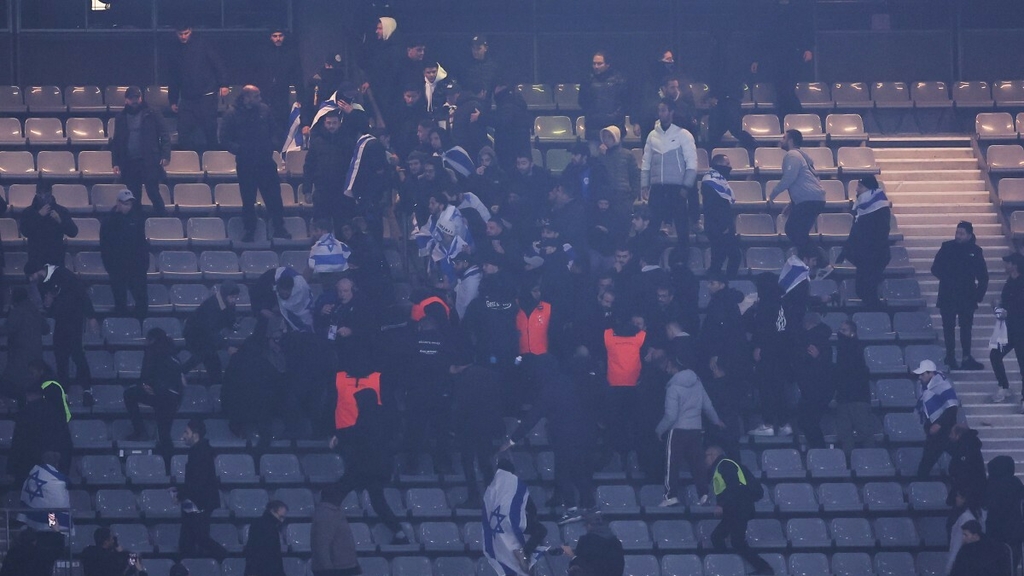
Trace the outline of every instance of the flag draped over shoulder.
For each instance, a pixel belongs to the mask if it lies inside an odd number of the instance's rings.
[[[954,389],[942,373],[936,373],[925,389],[920,394],[916,407],[916,411],[923,425],[935,423],[946,409],[959,406],[959,401]]]
[[[464,179],[474,172],[476,168],[474,163],[465,149],[460,146],[456,146],[444,152],[441,157],[444,166],[453,170]]]
[[[787,294],[803,281],[809,280],[809,268],[801,259],[794,255],[789,257],[784,266],[780,274],[779,281],[779,286]]]
[[[291,151],[303,149],[304,141],[304,137],[302,133],[301,118],[301,109],[298,103],[293,103],[289,118],[289,127],[285,142],[280,153],[285,154]]]
[[[484,507],[482,512],[483,548],[486,557],[494,570],[501,576],[529,576],[529,572],[522,567],[517,550],[523,550],[527,539],[525,533],[527,526],[526,508],[529,497],[527,486],[519,481],[516,475],[504,470],[499,469],[483,495]],[[534,554],[528,561],[528,567],[532,567],[536,562],[539,554]]]
[[[338,99],[337,101],[338,94],[336,90],[330,98],[323,101],[320,105],[311,123],[311,128],[317,124],[321,119],[322,117],[335,110],[339,110]],[[365,110],[359,103],[352,103],[351,105],[354,110]]]
[[[70,508],[69,495],[67,488],[67,477],[55,468],[45,464],[41,464],[33,467],[23,485],[21,493],[21,503],[26,507],[34,509],[34,511],[19,514],[17,519],[37,531],[50,530],[48,522],[48,515],[53,512],[61,532],[68,534],[73,533],[73,527],[68,509]]]

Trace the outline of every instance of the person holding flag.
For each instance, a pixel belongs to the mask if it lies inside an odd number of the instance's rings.
[[[883,279],[884,271],[891,257],[888,239],[891,225],[892,205],[874,175],[869,175],[859,180],[857,187],[858,194],[855,204],[855,219],[849,235],[836,261],[837,265],[848,259],[856,268],[855,285],[857,295],[868,309],[879,309],[881,304],[877,290]]]
[[[922,423],[926,437],[922,457],[916,473],[920,477],[926,477],[944,451],[947,451],[950,445],[950,432],[957,422],[958,418],[959,399],[952,385],[932,360],[922,360],[917,369],[913,370],[921,384],[921,388],[917,394],[916,411]]]
[[[57,469],[62,455],[56,452],[49,451],[42,454],[42,461],[33,466],[23,484],[21,494],[21,503],[25,507],[33,511],[18,513],[17,520],[37,531],[54,530],[70,536],[74,531],[70,511],[70,499],[67,487],[67,476]]]
[[[731,162],[726,154],[717,154],[712,157],[708,173],[703,176],[701,183],[701,192],[704,209],[704,231],[710,243],[711,259],[708,270],[719,272],[725,264],[726,277],[736,277],[740,263],[740,242],[736,233],[735,196],[727,180],[731,172]]]
[[[558,554],[563,551],[559,548],[549,548],[541,545],[548,531],[538,520],[536,507],[530,498],[527,486],[516,476],[514,467],[511,461],[503,459],[498,462],[493,479],[485,491],[483,498],[482,522],[483,530],[483,549],[488,562],[499,576],[530,576],[533,567],[542,555],[550,550]]]

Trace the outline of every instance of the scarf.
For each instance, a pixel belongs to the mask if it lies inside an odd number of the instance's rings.
[[[734,194],[728,182],[725,177],[715,169],[709,169],[708,173],[703,177],[702,182],[707,185],[731,205],[735,203],[735,199]]]
[[[924,425],[934,423],[939,419],[946,409],[958,406],[959,402],[955,390],[940,371],[934,374],[928,385],[920,394],[915,409]]]
[[[365,148],[370,141],[375,139],[372,135],[368,134],[361,135],[356,143],[356,148],[353,154],[345,181],[345,188],[344,195],[350,197],[354,197],[353,190],[358,173]]]
[[[783,290],[786,295],[802,282],[809,281],[809,269],[804,262],[792,254],[786,262],[781,272],[779,279],[779,285]]]
[[[856,200],[856,219],[884,208],[891,207],[891,203],[882,189],[873,189],[859,194]]]

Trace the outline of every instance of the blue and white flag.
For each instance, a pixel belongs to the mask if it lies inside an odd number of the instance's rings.
[[[352,252],[346,244],[336,239],[332,233],[327,233],[316,242],[311,248],[307,264],[308,268],[319,274],[325,273],[344,272],[349,268],[347,262]]]
[[[19,514],[17,519],[34,529],[38,531],[49,530],[48,515],[54,513],[59,530],[66,534],[73,534],[73,527],[69,511],[70,505],[67,487],[67,477],[55,468],[45,464],[41,464],[33,467],[23,485],[21,495],[21,502],[24,506],[38,510]]]
[[[779,277],[779,285],[783,290],[786,295],[802,282],[809,281],[809,268],[802,260],[795,255],[791,255],[785,263]]]
[[[444,166],[453,170],[462,177],[465,178],[474,172],[476,168],[474,163],[464,148],[460,146],[455,146],[442,154],[441,156]]]
[[[942,373],[935,373],[926,388],[920,393],[916,406],[916,411],[923,425],[935,423],[948,408],[959,406],[959,401],[954,389]]]
[[[301,123],[301,109],[299,103],[295,102],[292,107],[289,118],[289,129],[281,153],[285,154],[290,151],[303,149],[304,140]]]
[[[335,110],[340,110],[337,98],[338,94],[336,90],[330,98],[323,101],[320,105],[315,115],[311,124],[311,128],[317,124],[322,117]],[[351,103],[351,107],[355,110],[365,110],[359,103]]]
[[[703,177],[702,182],[706,184],[720,196],[731,204],[735,204],[735,198],[733,190],[726,179],[717,171],[712,168]]]
[[[890,207],[891,203],[882,189],[872,189],[858,195],[856,201],[856,218],[858,219],[863,216],[884,208]]]
[[[344,194],[349,197],[354,197],[353,190],[354,186],[361,164],[366,146],[370,142],[376,138],[369,134],[364,134],[357,139],[355,150],[351,159],[348,171],[346,176]]]
[[[482,511],[483,549],[486,557],[496,573],[502,576],[530,576],[530,570],[537,561],[542,553],[535,553],[526,560],[527,566],[522,565],[521,556],[527,540],[525,533],[527,526],[526,506],[529,499],[528,487],[519,481],[516,475],[504,470],[498,469],[493,480],[483,495],[484,507]]]

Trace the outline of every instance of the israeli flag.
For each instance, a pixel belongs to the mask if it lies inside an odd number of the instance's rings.
[[[352,252],[346,244],[337,240],[332,233],[328,233],[315,243],[311,249],[307,264],[307,267],[317,273],[324,273],[343,272],[348,270],[348,261]]]
[[[468,154],[465,149],[460,146],[455,146],[442,154],[442,160],[445,167],[450,168],[462,177],[466,178],[476,170],[475,164]]]
[[[526,507],[529,497],[527,486],[519,481],[516,475],[504,470],[498,469],[493,480],[484,493],[484,507],[482,511],[483,543],[484,553],[495,572],[501,576],[530,576],[530,570],[538,560],[541,553],[536,553],[526,560],[528,566],[523,566],[520,560],[521,552],[526,543],[525,530],[527,526]]]
[[[809,281],[809,268],[802,260],[795,255],[791,255],[786,262],[781,272],[779,279],[779,285],[783,290],[786,295],[803,281]]]
[[[311,124],[311,127],[316,125],[317,123],[322,117],[331,112],[339,109],[337,101],[337,92],[335,91],[330,98],[323,101],[320,105],[318,111],[317,111]]]
[[[283,146],[281,151],[282,155],[294,150],[300,150],[304,145],[304,138],[302,133],[301,118],[301,109],[298,103],[294,103],[291,110],[289,120],[289,129]]]
[[[38,531],[49,530],[48,515],[54,513],[60,531],[66,534],[73,534],[73,527],[68,509],[70,508],[69,495],[67,488],[67,477],[55,468],[45,464],[41,464],[33,467],[23,485],[21,493],[21,502],[25,507],[34,509],[34,511],[18,514],[18,520]]]

